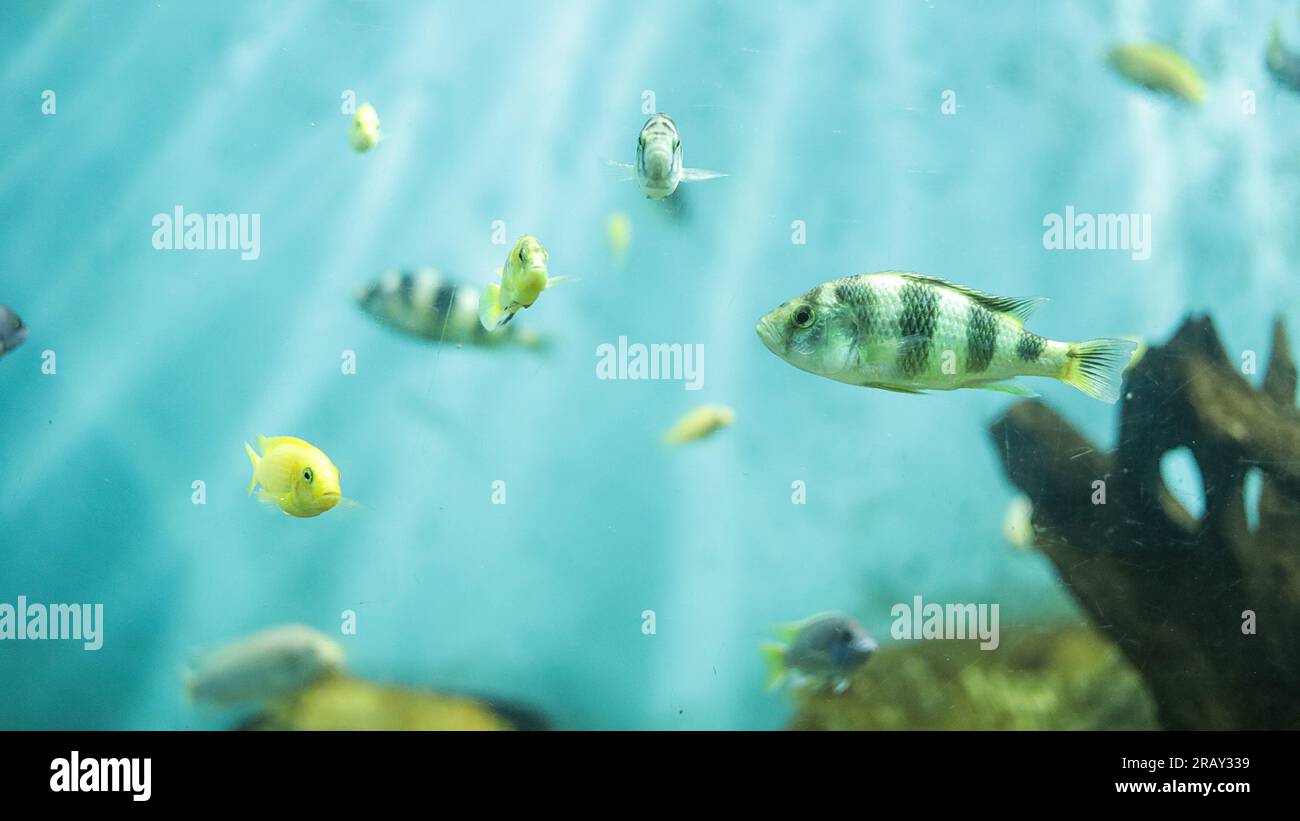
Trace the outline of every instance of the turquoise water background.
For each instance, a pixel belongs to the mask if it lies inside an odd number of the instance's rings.
[[[771,624],[834,608],[854,614],[887,644],[892,604],[911,600],[1000,603],[1004,646],[1020,624],[1078,617],[1044,560],[1002,542],[1002,515],[1012,494],[984,428],[1015,398],[976,390],[917,397],[854,389],[797,371],[765,350],[753,333],[760,315],[819,282],[853,273],[900,268],[944,276],[994,293],[1051,297],[1029,327],[1059,340],[1136,333],[1162,342],[1189,310],[1212,312],[1230,353],[1267,350],[1268,322],[1279,309],[1295,320],[1300,100],[1267,78],[1262,51],[1274,18],[1300,44],[1295,4],[1253,3],[895,3],[6,3],[0,6],[0,73],[6,124],[0,143],[0,301],[22,314],[32,338],[0,361],[0,602],[103,602],[104,648],[87,653],[75,642],[0,642],[0,728],[222,728],[232,716],[187,706],[177,670],[196,653],[272,624],[301,621],[339,637],[353,672],[370,679],[487,694],[531,703],[562,728],[778,728],[789,715],[788,699],[764,691],[758,647]],[[545,243],[553,272],[581,279],[547,294],[516,321],[556,338],[550,355],[428,346],[389,332],[353,307],[352,290],[389,267],[432,265],[481,286],[509,249],[491,242],[494,220]],[[261,433],[299,435],[327,451],[360,508],[297,521],[248,499],[244,442]],[[686,214],[676,220],[606,171],[604,160],[632,161],[646,90],[682,129],[687,164],[731,174],[689,187]],[[1130,38],[1169,42],[1201,68],[1211,96],[1197,111],[1131,87],[1102,64],[1105,48]],[[1042,219],[1069,206],[1092,213],[1151,213],[1152,257],[1044,249]],[[261,257],[246,262],[230,251],[155,251],[152,218],[179,205],[188,211],[260,214]],[[619,339],[704,345],[706,385],[596,379],[596,346]],[[693,447],[665,453],[657,437],[701,401],[734,406],[736,426]],[[1058,383],[1032,385],[1100,444],[1112,441],[1115,410]],[[348,149],[344,90],[377,107],[386,140],[365,157]],[[636,232],[624,266],[612,263],[603,222],[615,210],[629,214]],[[357,612],[357,635],[338,635],[342,611]],[[491,504],[493,481],[506,481],[507,504]],[[807,504],[791,504],[792,482],[806,482]],[[944,90],[956,92],[957,114],[940,113]],[[206,505],[191,504],[193,481],[207,483]],[[57,114],[41,113],[45,89],[57,93]],[[642,634],[642,611],[656,612],[657,633]],[[340,373],[346,350],[356,351],[358,373]],[[791,243],[793,221],[805,221],[807,244]],[[57,374],[41,373],[45,350],[57,355]]]

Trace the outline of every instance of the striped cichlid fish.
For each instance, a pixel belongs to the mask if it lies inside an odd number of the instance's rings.
[[[355,301],[364,312],[386,325],[404,333],[435,342],[483,347],[515,345],[537,350],[544,348],[544,340],[535,332],[510,326],[498,332],[489,332],[479,321],[479,296],[475,288],[461,286],[430,267],[411,270],[395,270],[387,272],[358,291]]]
[[[1130,339],[1100,339],[1075,343],[1053,341],[1024,330],[1023,322],[1045,299],[996,297],[931,276],[900,272],[886,272],[853,276],[824,283],[776,308],[760,320],[755,331],[768,349],[797,368],[846,383],[907,393],[980,387],[1029,397],[1035,394],[1011,380],[1018,376],[1043,376],[1058,379],[1103,402],[1114,403],[1119,398],[1122,375],[1137,345]]]
[[[671,196],[682,182],[703,181],[728,176],[724,173],[684,167],[681,134],[670,115],[660,112],[651,115],[639,132],[635,165],[612,163],[615,167],[621,168],[632,173],[646,196],[651,199],[663,199]]]
[[[15,312],[4,305],[0,303],[0,356],[14,350],[26,340],[28,332],[21,319]]]

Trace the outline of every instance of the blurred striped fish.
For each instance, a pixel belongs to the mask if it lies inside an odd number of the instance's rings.
[[[1271,33],[1266,55],[1266,66],[1270,74],[1279,82],[1294,91],[1300,91],[1300,54],[1288,50],[1282,41],[1280,25],[1274,24]]]
[[[545,340],[534,332],[511,325],[496,332],[490,332],[483,328],[478,316],[479,294],[473,286],[464,287],[430,267],[410,270],[394,270],[386,272],[357,292],[355,301],[363,311],[380,322],[403,333],[438,343],[484,347],[518,346],[536,350],[544,348]]]
[[[0,357],[16,348],[28,337],[28,332],[22,321],[16,313],[0,303]]]

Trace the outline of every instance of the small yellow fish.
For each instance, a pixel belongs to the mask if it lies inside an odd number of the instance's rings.
[[[519,310],[532,306],[544,290],[565,280],[565,277],[548,277],[548,253],[538,240],[530,235],[524,235],[517,241],[499,274],[502,282],[487,285],[479,302],[479,318],[483,327],[490,331],[500,328],[507,324]]]
[[[663,437],[663,444],[670,446],[674,446],[702,439],[733,424],[735,417],[734,411],[729,407],[713,404],[698,407],[684,415]]]
[[[1105,61],[1126,78],[1150,90],[1167,94],[1188,103],[1200,105],[1206,97],[1206,88],[1196,69],[1178,53],[1162,45],[1142,43],[1117,46],[1107,53]]]
[[[615,212],[608,217],[606,223],[606,234],[610,251],[616,262],[621,265],[625,261],[627,250],[632,240],[632,223],[627,214],[620,212]]]
[[[1003,535],[1008,544],[1018,549],[1029,550],[1035,546],[1035,532],[1032,522],[1033,505],[1030,499],[1023,495],[1016,495],[1009,504],[1003,522]]]
[[[288,436],[274,437],[257,436],[257,441],[261,456],[246,442],[245,448],[253,467],[253,474],[248,489],[249,495],[260,484],[258,495],[261,500],[278,506],[284,513],[301,518],[314,517],[335,507],[341,499],[339,470],[322,451],[303,440]]]
[[[359,153],[366,153],[375,147],[380,141],[380,122],[376,111],[372,105],[367,102],[358,107],[354,114],[349,131],[349,140],[353,149]]]

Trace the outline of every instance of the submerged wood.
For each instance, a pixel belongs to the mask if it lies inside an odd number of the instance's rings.
[[[1274,325],[1271,354],[1261,388],[1253,388],[1224,350],[1209,317],[1189,317],[1166,345],[1152,348],[1129,372],[1121,405],[1118,444],[1113,452],[1102,451],[1040,400],[1017,403],[989,429],[1008,477],[1033,501],[1035,540],[1095,626],[1117,644],[1144,679],[1157,707],[1157,719],[1166,728],[1300,728],[1300,415],[1295,406],[1297,372],[1281,320]],[[1196,518],[1171,495],[1160,475],[1161,458],[1178,448],[1188,448],[1200,470],[1205,496],[1204,514]],[[1255,468],[1263,477],[1256,530],[1247,527],[1245,478]]]

